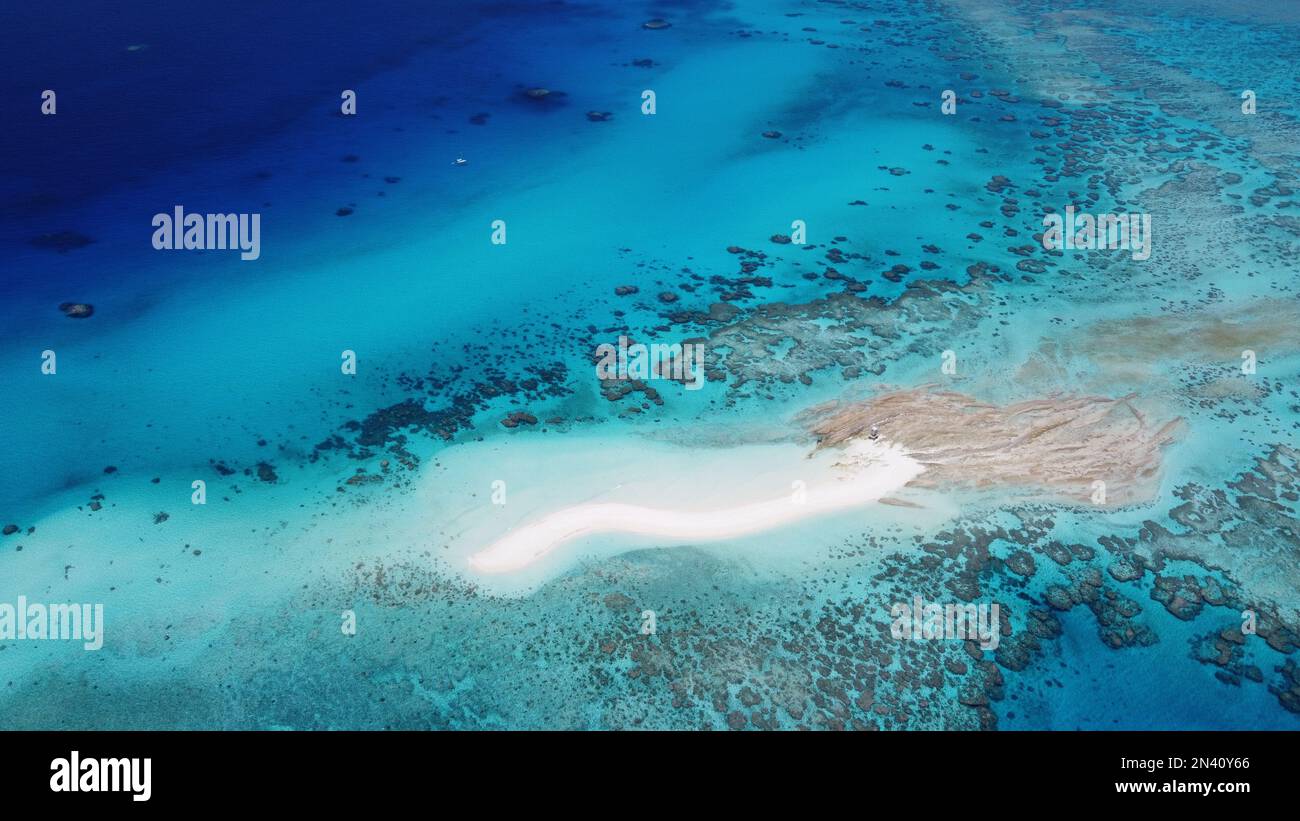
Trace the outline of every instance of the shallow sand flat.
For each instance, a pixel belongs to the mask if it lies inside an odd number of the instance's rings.
[[[921,472],[921,466],[896,446],[863,440],[853,443],[827,471],[823,459],[816,478],[792,492],[739,505],[690,510],[615,503],[583,504],[567,507],[516,528],[469,559],[471,567],[481,572],[498,573],[522,569],[572,540],[597,533],[627,533],[658,538],[669,544],[716,541],[759,533],[812,517],[867,504],[900,489]]]
[[[744,442],[722,435],[716,440],[688,425],[672,431],[659,430],[653,439],[607,430],[559,436],[507,436],[459,445],[441,454],[438,468],[420,489],[423,528],[443,546],[436,552],[451,568],[498,592],[533,587],[593,556],[603,557],[635,549],[725,541],[736,526],[717,514],[745,509],[743,515],[757,520],[733,535],[751,534],[742,554],[719,548],[774,572],[795,572],[823,546],[831,546],[866,526],[906,527],[915,519],[951,515],[952,508],[924,499],[924,510],[902,511],[873,503],[881,495],[913,497],[898,488],[912,478],[916,470],[896,451],[883,449],[880,458],[899,465],[900,471],[877,487],[870,478],[857,483],[837,482],[851,471],[835,465],[847,456],[838,450],[811,455],[808,444],[785,441]],[[594,518],[574,529],[589,536],[601,530],[605,535],[587,539],[567,529],[572,519],[552,520],[543,531],[539,523],[565,509],[584,508],[577,516],[608,516],[610,506],[671,513],[667,519],[650,516],[635,527],[616,517],[601,518],[601,527]],[[489,562],[528,552],[551,540],[543,532],[579,539],[557,550],[545,550],[509,573],[488,573]],[[471,558],[516,533],[494,560],[484,556],[472,563]],[[493,481],[505,481],[505,504],[492,504]],[[779,526],[811,516],[819,519],[787,530]],[[804,505],[792,502],[799,481],[804,485]],[[761,530],[777,535],[754,540]],[[850,522],[834,513],[848,510]]]

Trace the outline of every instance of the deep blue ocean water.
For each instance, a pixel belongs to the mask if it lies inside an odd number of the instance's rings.
[[[219,10],[82,2],[0,12],[9,39],[0,86],[0,323],[0,519],[20,528],[0,541],[0,598],[105,603],[105,649],[0,639],[0,695],[11,727],[476,727],[1297,728],[1300,543],[1297,515],[1296,142],[1296,19],[1173,1],[1138,10],[1116,2],[678,2],[224,3]],[[1156,499],[1103,512],[952,494],[928,500],[934,515],[866,511],[713,546],[594,537],[510,584],[473,576],[458,550],[476,534],[637,481],[664,499],[741,484],[758,471],[748,446],[797,438],[799,411],[849,393],[940,384],[944,349],[963,362],[955,388],[996,404],[1063,394],[1138,395],[1147,413],[1185,419],[1184,434],[1166,451]],[[610,400],[590,376],[592,345],[618,336],[677,340],[732,329],[721,381]],[[973,583],[1008,606],[1017,655],[891,644],[880,636],[894,598],[951,596]],[[1034,253],[1041,214],[1068,204],[1153,213],[1158,250],[1149,261]],[[261,256],[153,249],[151,218],[180,204],[188,211],[261,214]],[[1248,609],[1259,613],[1264,634],[1214,645]],[[808,225],[808,248],[771,242],[796,219]],[[1257,378],[1238,377],[1241,348],[1259,351]],[[1030,579],[1006,569],[1017,552],[1037,559]],[[487,500],[498,477],[513,495],[499,512]],[[656,610],[660,633],[641,637],[642,609]],[[1256,90],[1260,113],[1241,115],[1239,92]],[[58,307],[92,303],[93,317],[70,320]],[[42,90],[56,90],[57,115],[40,115]],[[939,111],[946,88],[959,90],[957,115]],[[340,114],[342,90],[357,91],[357,115]],[[1120,562],[1146,564],[1135,580],[1110,570]],[[357,376],[340,374],[341,352],[356,352]],[[207,482],[208,504],[191,505],[193,480]],[[490,242],[493,220],[506,221],[507,244]],[[340,632],[340,612],[356,613],[356,635]],[[641,113],[645,89],[656,92],[657,113]],[[41,372],[45,350],[57,354],[57,374]],[[538,424],[503,427],[519,411]]]

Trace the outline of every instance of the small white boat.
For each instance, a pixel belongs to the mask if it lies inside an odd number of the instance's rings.
[[[458,157],[452,164],[457,166],[461,166],[465,165],[469,162],[462,157]]]

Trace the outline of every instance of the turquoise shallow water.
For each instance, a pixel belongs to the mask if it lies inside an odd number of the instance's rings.
[[[1294,20],[1173,3],[1138,12],[1116,3],[807,4],[748,0],[731,4],[458,4],[437,17],[397,3],[338,14],[263,16],[247,35],[201,21],[166,28],[103,10],[104,32],[55,72],[40,36],[23,45],[1,87],[5,108],[35,111],[30,88],[59,86],[59,114],[9,132],[7,155],[33,158],[0,189],[4,249],[0,503],[0,601],[103,602],[105,648],[0,638],[0,695],[10,727],[523,728],[1297,728],[1300,543],[1298,504],[1295,159]],[[727,542],[665,545],[647,537],[596,535],[508,578],[473,573],[466,557],[502,533],[562,506],[606,499],[684,508],[782,495],[811,475],[798,459],[812,445],[798,414],[824,401],[913,388],[958,391],[995,405],[1069,395],[1127,396],[1151,420],[1183,419],[1147,500],[1102,510],[986,487],[916,487],[904,495],[919,508],[877,504]],[[611,389],[592,375],[592,351],[622,334],[644,341],[707,340],[709,381],[697,392],[663,380]],[[1152,258],[1138,263],[1122,252],[1046,254],[1036,238],[1043,214],[1072,203],[1092,212],[1150,212],[1155,226]],[[999,603],[1006,618],[999,650],[892,638],[888,607],[917,595],[939,602]],[[180,203],[195,211],[260,212],[263,250],[255,263],[221,251],[153,251],[149,218]],[[358,90],[358,116],[337,116],[339,88]],[[798,219],[807,225],[806,245],[773,242]],[[93,303],[93,317],[69,320],[58,304]],[[1258,114],[1239,113],[1245,83],[1259,94]],[[1259,616],[1255,634],[1233,633],[1246,609]],[[207,504],[190,504],[193,480],[207,482]],[[357,375],[340,373],[342,351],[357,353]],[[947,88],[958,91],[957,114],[940,112]],[[1257,353],[1257,372],[1241,373],[1242,349]],[[57,353],[57,374],[41,373],[43,350]],[[489,241],[496,219],[507,223],[506,245]],[[654,116],[640,113],[644,89],[658,98]],[[940,370],[943,351],[957,354],[957,374]]]

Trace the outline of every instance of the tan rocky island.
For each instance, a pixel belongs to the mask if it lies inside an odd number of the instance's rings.
[[[1182,428],[1182,419],[1152,422],[1133,405],[1133,395],[1119,398],[1063,396],[1039,399],[998,406],[958,393],[918,388],[884,394],[861,402],[827,404],[810,409],[801,418],[818,440],[818,448],[834,447],[870,436],[874,424],[879,438],[898,445],[925,468],[910,484],[915,487],[989,489],[1051,500],[1117,506],[1150,500],[1158,488],[1163,448],[1173,442]],[[1104,497],[1096,495],[1098,482],[1104,482]]]

